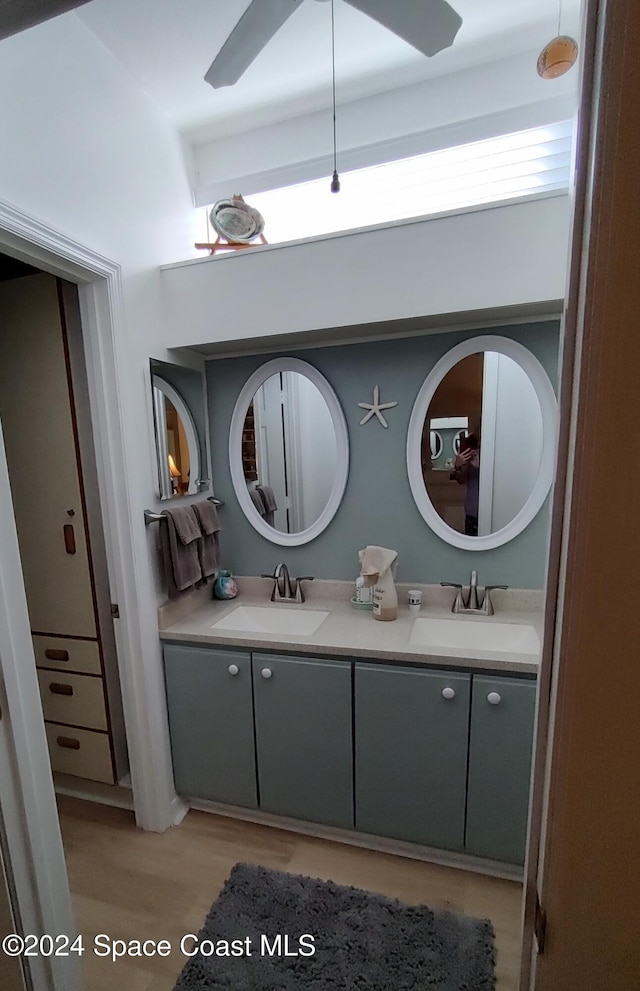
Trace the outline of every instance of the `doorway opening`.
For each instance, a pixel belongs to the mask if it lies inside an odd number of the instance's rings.
[[[39,684],[52,766],[60,789],[91,781],[111,786],[128,785],[128,761],[113,620],[114,607],[110,593],[77,286],[4,255],[0,255],[0,319],[4,330],[0,338],[0,412]]]

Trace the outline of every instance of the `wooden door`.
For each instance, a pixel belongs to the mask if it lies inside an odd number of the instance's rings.
[[[637,783],[640,764],[640,641],[635,593],[638,575],[638,521],[640,509],[640,465],[632,435],[626,438],[620,424],[635,423],[640,377],[639,314],[640,199],[638,195],[640,22],[636,4],[589,2],[581,55],[584,77],[577,176],[576,219],[567,305],[558,479],[554,507],[546,631],[541,673],[541,689],[552,701],[550,753],[545,752],[546,724],[539,727],[532,832],[528,863],[522,988],[535,987],[536,991],[636,991],[639,985],[640,847],[640,790]],[[530,984],[531,941],[537,894],[546,920],[546,937]]]

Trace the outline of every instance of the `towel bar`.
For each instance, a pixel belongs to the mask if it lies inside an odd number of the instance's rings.
[[[157,522],[163,519],[163,514],[159,514],[149,510],[144,510],[144,517],[145,527],[151,523]],[[219,507],[225,505],[224,501],[218,499],[213,497],[208,497],[207,501],[211,501],[215,506]]]

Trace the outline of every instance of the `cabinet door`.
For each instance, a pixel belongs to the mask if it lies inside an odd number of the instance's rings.
[[[310,821],[345,827],[353,827],[351,665],[347,662],[253,654],[253,664],[257,754],[260,807],[267,811]]]
[[[474,675],[471,726],[466,839],[466,849],[470,853],[516,864],[523,864],[525,854],[536,691],[535,681]]]
[[[470,678],[468,674],[361,664],[355,664],[355,759],[356,829],[438,847],[458,850],[463,848],[470,692]]]
[[[246,653],[175,645],[164,645],[165,676],[175,784],[180,794],[253,808],[257,806],[250,655]]]

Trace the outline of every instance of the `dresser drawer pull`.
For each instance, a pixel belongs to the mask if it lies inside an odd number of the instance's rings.
[[[62,736],[58,736],[56,741],[59,746],[63,748],[75,750],[80,750],[80,743],[79,739]]]
[[[71,555],[76,554],[76,549],[75,534],[73,525],[69,524],[63,526],[64,539],[66,552]]]
[[[68,696],[73,696],[74,690],[72,686],[70,685],[59,683],[49,683],[49,690],[52,694]]]
[[[65,662],[69,660],[69,654],[67,650],[49,648],[44,651],[44,655],[47,659],[60,662]]]

